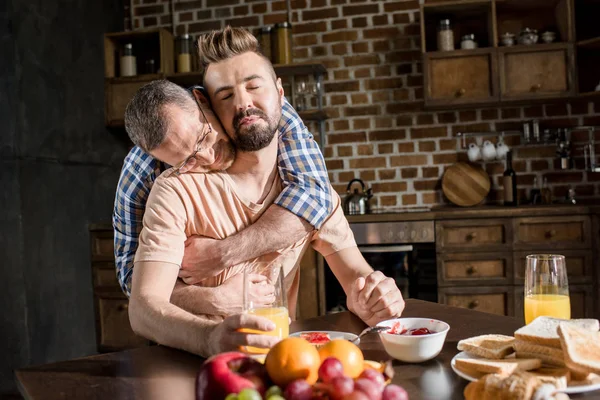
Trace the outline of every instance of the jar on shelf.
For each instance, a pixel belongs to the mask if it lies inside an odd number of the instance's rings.
[[[263,55],[269,60],[273,61],[272,52],[272,26],[266,26],[259,29],[258,39]]]
[[[438,29],[438,51],[450,51],[454,50],[454,36],[449,19],[444,19],[440,21]]]
[[[291,24],[287,22],[283,22],[275,25],[273,32],[274,44],[273,48],[274,52],[273,57],[274,64],[288,64],[292,63],[292,31]]]
[[[186,33],[178,37],[177,44],[177,72],[191,72],[191,49],[192,45],[190,35]]]
[[[469,34],[462,36],[461,43],[461,49],[476,49],[478,46],[477,41],[476,43],[474,34]]]
[[[133,48],[131,43],[128,43],[124,46],[122,55],[120,59],[120,76],[126,77],[127,76],[133,76],[137,75],[136,57],[133,54]]]

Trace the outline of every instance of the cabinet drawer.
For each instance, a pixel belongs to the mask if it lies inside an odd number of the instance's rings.
[[[473,251],[482,251],[505,250],[510,248],[510,241],[511,229],[509,221],[501,218],[494,220],[468,220],[442,221],[436,223],[436,246],[438,251],[445,250],[458,250],[463,251],[466,249]]]
[[[426,87],[426,101],[427,105],[446,104],[459,104],[488,101],[497,99],[493,69],[495,69],[495,54],[486,49],[480,49],[467,52],[457,52],[451,55],[446,54],[433,56],[425,55]]]
[[[116,289],[120,291],[120,286],[117,279],[116,274],[116,270],[114,264],[110,263],[95,263],[98,265],[94,265],[92,270],[93,274],[93,281],[94,289]]]
[[[101,351],[110,351],[142,346],[148,344],[147,340],[134,334],[131,328],[128,316],[128,299],[124,298],[112,298],[102,297],[98,298],[98,311],[99,325],[98,329],[99,339],[99,347]]]
[[[452,306],[470,309],[478,311],[508,316],[513,314],[513,293],[511,287],[479,287],[475,288],[463,288],[441,289],[439,292],[440,303]]]
[[[548,248],[555,249],[589,248],[591,245],[591,225],[589,216],[558,216],[556,217],[524,218],[517,218],[514,220],[515,244],[515,249],[519,249],[526,250],[530,248],[535,249],[541,249]]]
[[[568,283],[591,283],[593,279],[593,260],[591,251],[563,250],[547,249],[545,250],[536,250],[535,253],[556,254],[560,254],[565,256],[565,261],[567,269]],[[515,264],[514,268],[515,278],[514,280],[516,284],[524,284],[525,271],[526,267],[526,256],[534,252],[515,252],[514,259]]]
[[[571,318],[596,318],[594,307],[594,296],[593,285],[570,285],[569,290],[571,310]],[[524,324],[524,288],[521,286],[516,288],[515,293],[515,317],[519,318]]]
[[[438,275],[438,286],[447,286],[459,284],[464,285],[475,285],[510,284],[512,281],[512,258],[510,254],[502,253],[443,253],[438,255],[437,259]]]
[[[502,49],[499,56],[500,74],[500,92],[501,98],[536,98],[552,96],[568,95],[572,90],[570,71],[570,52],[564,44],[546,46],[543,50],[531,51],[523,46],[512,49]],[[519,50],[527,50],[522,52]]]
[[[91,251],[92,261],[109,261],[114,260],[114,252],[113,231],[105,231],[91,231]]]

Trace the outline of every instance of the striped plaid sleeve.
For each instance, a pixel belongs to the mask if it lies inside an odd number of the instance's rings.
[[[156,162],[148,155],[140,152],[136,154],[134,149],[127,158],[123,167],[117,187],[112,219],[114,234],[114,246],[115,262],[117,277],[122,290],[129,297],[131,293],[131,283],[134,257],[138,246],[138,238],[142,228],[143,215],[151,187],[157,175],[154,169]]]
[[[287,209],[296,215],[306,220],[318,230],[331,213],[333,208],[331,193],[331,188],[324,160],[320,149],[313,137],[291,105],[285,100],[283,107],[282,116],[279,127],[279,137],[278,160],[279,172],[284,184],[284,189],[275,201],[275,204]]]

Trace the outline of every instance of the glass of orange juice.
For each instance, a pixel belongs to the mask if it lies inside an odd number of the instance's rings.
[[[281,339],[288,337],[289,333],[289,314],[287,306],[287,295],[285,291],[283,263],[276,261],[270,262],[256,262],[249,265],[244,269],[244,291],[243,295],[244,301],[243,308],[245,313],[261,316],[270,320],[274,323],[276,327],[274,331],[267,332],[248,329],[242,329],[243,332],[264,334],[278,337]],[[244,351],[255,354],[266,354],[269,349],[263,349],[250,346],[245,346]],[[264,300],[269,299],[267,304]]]
[[[527,255],[526,260],[525,282],[524,295],[524,311],[526,325],[539,316],[546,316],[566,319],[570,319],[571,315],[570,302],[565,257],[561,255],[538,254],[536,255]]]

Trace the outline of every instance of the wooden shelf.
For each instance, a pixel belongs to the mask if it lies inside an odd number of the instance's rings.
[[[495,49],[492,47],[481,47],[483,48],[471,49],[458,49],[450,51],[432,51],[424,53],[424,56],[431,59],[440,58],[460,57],[472,55],[489,54]]]
[[[308,110],[304,111],[299,111],[298,113],[300,117],[304,120],[309,121],[317,121],[317,122],[326,120],[328,117],[327,113],[323,110]]]
[[[186,88],[196,85],[202,85],[202,73],[197,71],[192,71],[194,72],[190,72],[178,73],[170,74],[165,77],[166,79]]]
[[[576,97],[581,98],[600,97],[600,91],[591,91],[589,92],[578,93]]]
[[[164,78],[164,74],[142,74],[128,77],[116,77],[106,78],[106,82],[110,84],[128,83],[146,81],[150,82],[150,81]]]
[[[274,68],[277,75],[281,77],[287,76],[302,75],[324,75],[327,71],[324,65],[319,63],[297,63],[293,64],[277,64],[273,65]]]
[[[600,50],[600,37],[595,37],[597,38],[593,38],[577,42],[577,47],[588,49],[596,49]]]

